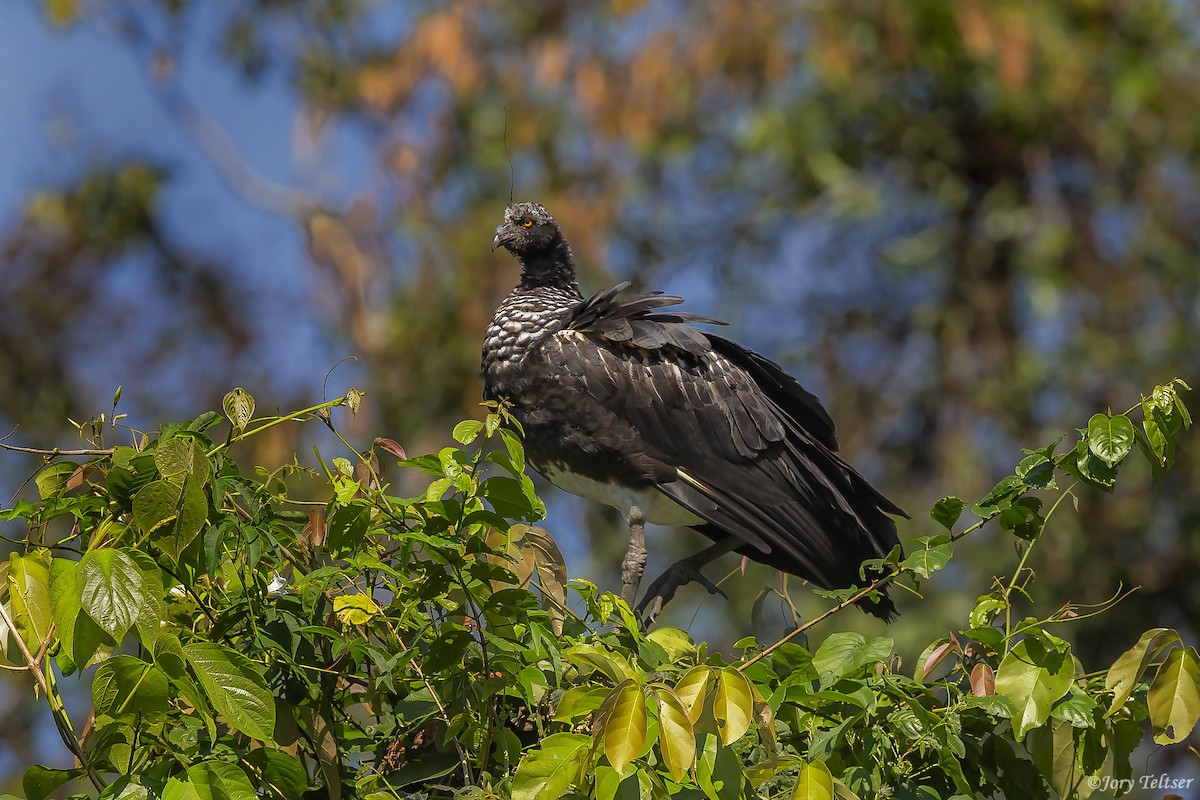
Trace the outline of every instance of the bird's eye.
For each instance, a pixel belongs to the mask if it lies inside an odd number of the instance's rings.
[[[523,227],[528,228],[532,227],[533,223],[532,220],[527,219],[522,221],[522,223]]]

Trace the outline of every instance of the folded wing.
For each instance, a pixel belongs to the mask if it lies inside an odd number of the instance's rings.
[[[726,339],[694,328],[695,323],[721,324],[714,319],[669,309],[682,299],[657,293],[618,296],[625,283],[583,302],[565,326],[542,342],[538,355],[562,377],[557,394],[586,412],[576,418],[605,421],[587,433],[600,445],[635,451],[649,482],[709,524],[702,529],[708,536],[733,535],[744,543],[737,552],[830,589],[860,584],[859,569],[863,560],[885,556],[898,542],[892,514],[904,514],[837,455],[835,426],[817,399],[773,362]],[[885,596],[873,613],[889,617],[895,610]]]

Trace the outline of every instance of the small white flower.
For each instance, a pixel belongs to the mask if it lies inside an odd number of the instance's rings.
[[[278,595],[285,592],[288,582],[284,577],[277,572],[275,572],[267,588],[268,595]]]

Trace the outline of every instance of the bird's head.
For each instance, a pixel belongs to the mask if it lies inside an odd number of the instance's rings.
[[[550,251],[562,244],[563,240],[562,234],[556,222],[541,204],[529,202],[511,204],[506,208],[503,223],[497,228],[492,244],[493,252],[499,247],[504,247],[511,253],[521,259]]]

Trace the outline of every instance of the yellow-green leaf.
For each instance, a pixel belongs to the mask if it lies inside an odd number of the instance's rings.
[[[1106,716],[1110,716],[1118,711],[1124,706],[1146,667],[1166,647],[1180,640],[1177,631],[1164,628],[1154,628],[1145,632],[1134,646],[1119,657],[1106,673],[1105,688],[1115,695]]]
[[[669,658],[677,661],[685,655],[695,652],[696,646],[687,633],[681,629],[675,627],[665,626],[655,629],[647,634],[646,638],[656,643],[666,651]]]
[[[833,777],[825,762],[816,761],[805,765],[801,769],[792,792],[790,796],[791,800],[833,800],[834,794]]]
[[[655,690],[655,696],[658,705],[660,737],[659,742],[663,761],[674,780],[679,781],[694,764],[696,755],[695,738],[693,727],[683,703],[673,690],[663,687]]]
[[[1192,646],[1185,649],[1178,648],[1171,651],[1165,663],[1160,667],[1148,691],[1147,700],[1156,743],[1163,745],[1176,743],[1188,738],[1200,717],[1200,659]]]
[[[623,656],[614,653],[598,645],[588,644],[578,644],[564,652],[564,656],[572,663],[583,669],[588,668],[592,671],[599,671],[615,683],[620,683],[635,676],[629,663]]]
[[[718,733],[723,744],[728,746],[742,737],[750,726],[753,716],[753,688],[744,674],[732,667],[725,667],[720,672],[714,699],[714,712],[716,719]]]
[[[647,730],[647,711],[645,698],[640,687],[632,680],[627,680],[614,690],[612,704],[604,726],[603,737],[605,753],[610,763],[618,772],[622,772],[627,764],[639,755],[646,742]]]
[[[235,430],[242,431],[252,418],[255,407],[254,397],[239,386],[225,395],[222,404],[223,410]]]
[[[76,463],[66,461],[52,462],[40,471],[35,478],[35,482],[40,499],[47,499],[56,495],[66,488],[67,482],[78,468]]]
[[[703,712],[710,677],[715,672],[714,668],[701,665],[692,669],[679,680],[674,688],[675,692],[680,699],[692,724],[695,725]]]
[[[7,577],[10,591],[10,607],[15,628],[32,653],[37,651],[49,632],[53,619],[50,591],[49,554],[46,550],[24,556],[11,553]]]
[[[342,622],[349,625],[363,625],[370,621],[376,614],[378,610],[374,602],[368,595],[359,593],[337,595],[333,599],[334,611]]]

